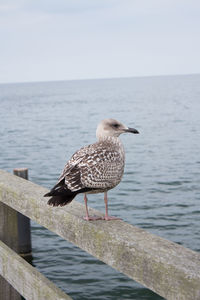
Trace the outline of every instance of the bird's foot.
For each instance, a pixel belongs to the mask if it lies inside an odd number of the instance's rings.
[[[103,219],[104,220],[108,221],[113,220],[121,220],[123,219],[113,216],[104,216]]]
[[[86,216],[85,215],[84,220],[89,221],[103,220],[102,219],[102,217],[98,216]]]

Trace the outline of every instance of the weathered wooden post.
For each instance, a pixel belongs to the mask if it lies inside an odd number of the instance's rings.
[[[17,211],[16,211],[5,204],[1,202],[0,203],[0,240],[2,241],[8,246],[16,252],[20,251],[19,250],[18,243],[18,215]],[[20,300],[21,298],[20,294],[2,277],[0,275],[0,300]]]
[[[23,256],[31,256],[31,238],[30,223],[30,219],[22,214],[18,212],[18,253]],[[28,169],[26,168],[17,168],[13,170],[14,175],[21,177],[28,180]]]
[[[23,255],[26,254],[31,255],[31,247],[30,224],[30,219],[24,216],[5,204],[0,201],[0,239],[8,246],[13,250],[18,253]],[[0,300],[21,300],[21,296],[5,279],[0,276]],[[14,172],[15,175],[28,179],[28,169],[15,169]]]

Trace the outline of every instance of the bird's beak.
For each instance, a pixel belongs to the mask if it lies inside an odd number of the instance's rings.
[[[129,127],[123,131],[128,132],[135,134],[139,134],[139,131],[133,128],[129,128]]]

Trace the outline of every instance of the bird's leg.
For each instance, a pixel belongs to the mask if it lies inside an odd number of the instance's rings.
[[[105,215],[104,219],[107,221],[112,220],[122,220],[120,218],[112,216],[108,216],[108,203],[107,192],[105,192],[104,195],[105,209]]]
[[[84,199],[86,211],[86,217],[84,217],[85,220],[89,220],[89,216],[87,204],[87,197],[85,193],[84,195]]]
[[[84,198],[85,205],[86,211],[86,217],[85,215],[84,220],[89,221],[102,219],[102,217],[92,216],[94,217],[89,216],[88,208],[87,203],[87,197],[85,193]]]

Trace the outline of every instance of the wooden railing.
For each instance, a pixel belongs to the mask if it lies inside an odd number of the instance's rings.
[[[63,208],[52,208],[46,204],[46,200],[43,196],[48,190],[45,188],[1,170],[0,171],[0,238],[7,246],[1,242],[0,245],[0,275],[5,278],[0,279],[0,299],[4,300],[2,290],[9,289],[6,285],[5,280],[24,297],[28,300],[31,299],[71,299],[14,252],[8,246],[18,252],[18,220],[15,216],[15,210],[19,212],[52,231],[119,271],[123,273],[165,298],[171,300],[200,300],[200,254],[138,228],[119,220],[106,222],[101,220],[90,222],[84,221],[82,217],[85,213],[83,205],[75,201]],[[97,215],[103,215],[98,211],[90,209],[91,213]],[[8,300],[19,299],[6,296]],[[14,292],[11,290],[6,293],[10,295]],[[8,222],[9,218],[13,219]]]

